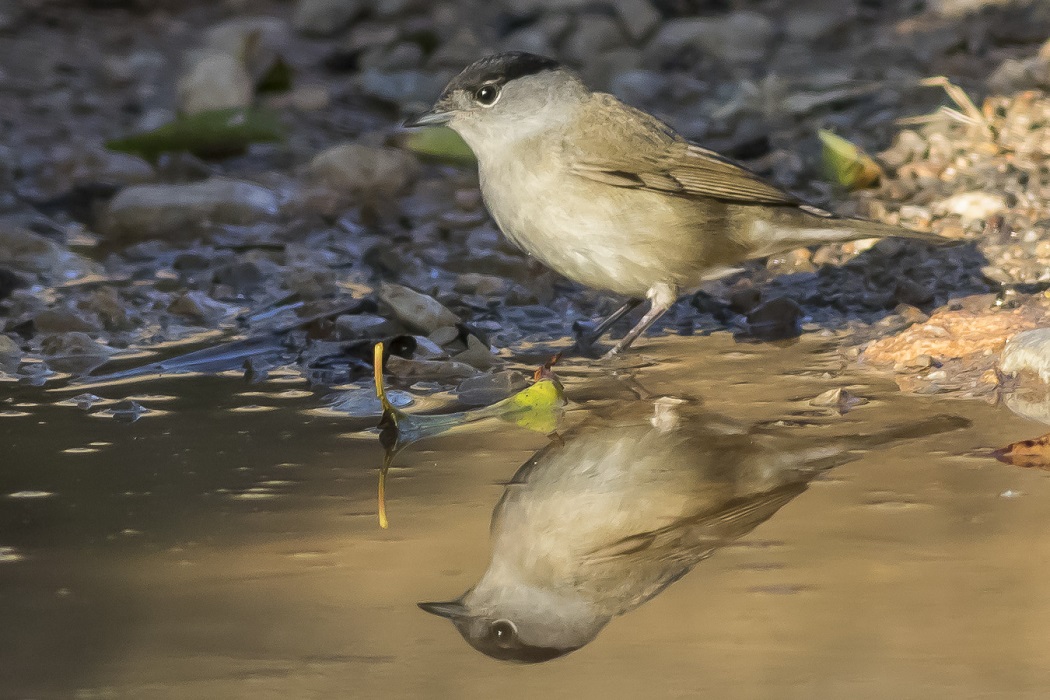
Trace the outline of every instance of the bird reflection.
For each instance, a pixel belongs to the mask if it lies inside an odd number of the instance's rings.
[[[517,471],[494,511],[491,526],[491,562],[479,581],[455,601],[420,603],[423,610],[449,619],[472,647],[497,659],[536,663],[565,655],[589,643],[610,620],[647,602],[713,552],[750,532],[806,489],[809,482],[823,471],[854,459],[863,451],[891,441],[935,434],[968,425],[964,418],[939,416],[869,435],[814,436],[812,430],[741,424],[675,398],[633,403],[594,417],[538,452]]]

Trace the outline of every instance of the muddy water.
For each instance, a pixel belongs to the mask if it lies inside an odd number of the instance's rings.
[[[659,361],[616,372],[571,362],[560,371],[571,403],[556,439],[496,421],[416,442],[397,456],[387,485],[390,529],[376,523],[376,476],[384,454],[366,421],[317,412],[321,398],[290,378],[249,387],[233,377],[185,377],[92,389],[106,398],[133,398],[155,411],[129,423],[59,403],[76,392],[4,387],[0,419],[0,696],[95,698],[515,697],[922,698],[1045,697],[1050,684],[1050,481],[1044,472],[1005,466],[987,456],[988,449],[1045,432],[1039,425],[987,404],[901,396],[886,379],[847,369],[815,340],[789,346],[745,345],[719,336],[649,341],[640,356]],[[808,399],[839,386],[870,400],[845,414],[810,405]],[[537,659],[569,651],[573,653],[540,664],[515,664],[485,655]],[[443,600],[456,625],[416,606]]]

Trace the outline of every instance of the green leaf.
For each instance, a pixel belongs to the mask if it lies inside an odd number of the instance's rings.
[[[170,152],[187,152],[202,158],[221,158],[242,154],[251,143],[280,141],[283,137],[283,130],[276,114],[270,111],[248,108],[233,108],[218,110],[211,110],[188,116],[181,116],[170,122],[150,131],[137,133],[107,142],[106,147],[112,150],[139,155],[148,160],[155,161],[160,154]]]
[[[277,56],[273,63],[263,76],[261,77],[256,86],[257,93],[275,93],[286,92],[291,89],[294,76],[294,69],[284,60],[282,56]]]
[[[823,159],[826,173],[831,181],[852,191],[873,186],[883,175],[882,169],[867,153],[851,142],[829,131],[821,129],[818,134],[823,146]]]
[[[423,128],[409,132],[404,138],[403,144],[405,148],[425,158],[460,165],[473,165],[477,159],[471,150],[458,134],[448,127],[439,126]]]

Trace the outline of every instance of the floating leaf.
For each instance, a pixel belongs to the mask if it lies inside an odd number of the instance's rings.
[[[554,432],[565,402],[563,388],[551,368],[560,355],[536,371],[533,384],[508,398],[486,407],[441,415],[422,415],[406,413],[391,403],[385,389],[383,378],[384,343],[380,342],[374,348],[374,376],[377,396],[383,405],[383,415],[378,426],[381,430],[380,439],[387,451],[379,477],[378,505],[379,523],[383,529],[388,527],[385,500],[385,479],[394,456],[407,445],[425,437],[439,434],[456,427],[491,418],[507,421],[527,429],[545,433]]]
[[[1026,468],[1036,468],[1050,471],[1050,433],[1037,438],[1015,442],[993,452],[993,456],[1000,461],[1011,465]]]
[[[476,157],[469,147],[456,132],[449,128],[440,126],[419,129],[409,132],[404,138],[404,147],[409,150],[423,157],[459,165],[470,165],[476,163]]]
[[[221,158],[242,154],[251,143],[280,141],[284,134],[277,114],[266,110],[239,108],[211,110],[187,116],[181,116],[166,124],[152,130],[109,141],[106,145],[109,149],[138,155],[153,162],[160,154],[168,152],[187,152],[202,158]]]
[[[882,169],[872,158],[856,145],[829,131],[821,129],[818,134],[823,146],[823,160],[827,176],[835,183],[845,187],[850,190],[862,189],[874,185],[882,176]]]

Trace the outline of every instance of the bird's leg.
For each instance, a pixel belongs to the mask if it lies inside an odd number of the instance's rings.
[[[650,308],[629,333],[611,350],[603,358],[608,359],[617,355],[625,350],[671,307],[677,299],[678,293],[678,287],[659,282],[648,290],[647,295],[651,304]]]
[[[574,331],[576,335],[577,346],[583,349],[588,349],[602,337],[619,319],[639,306],[643,300],[639,299],[630,299],[592,329],[587,328],[588,324],[577,322],[574,326]]]

